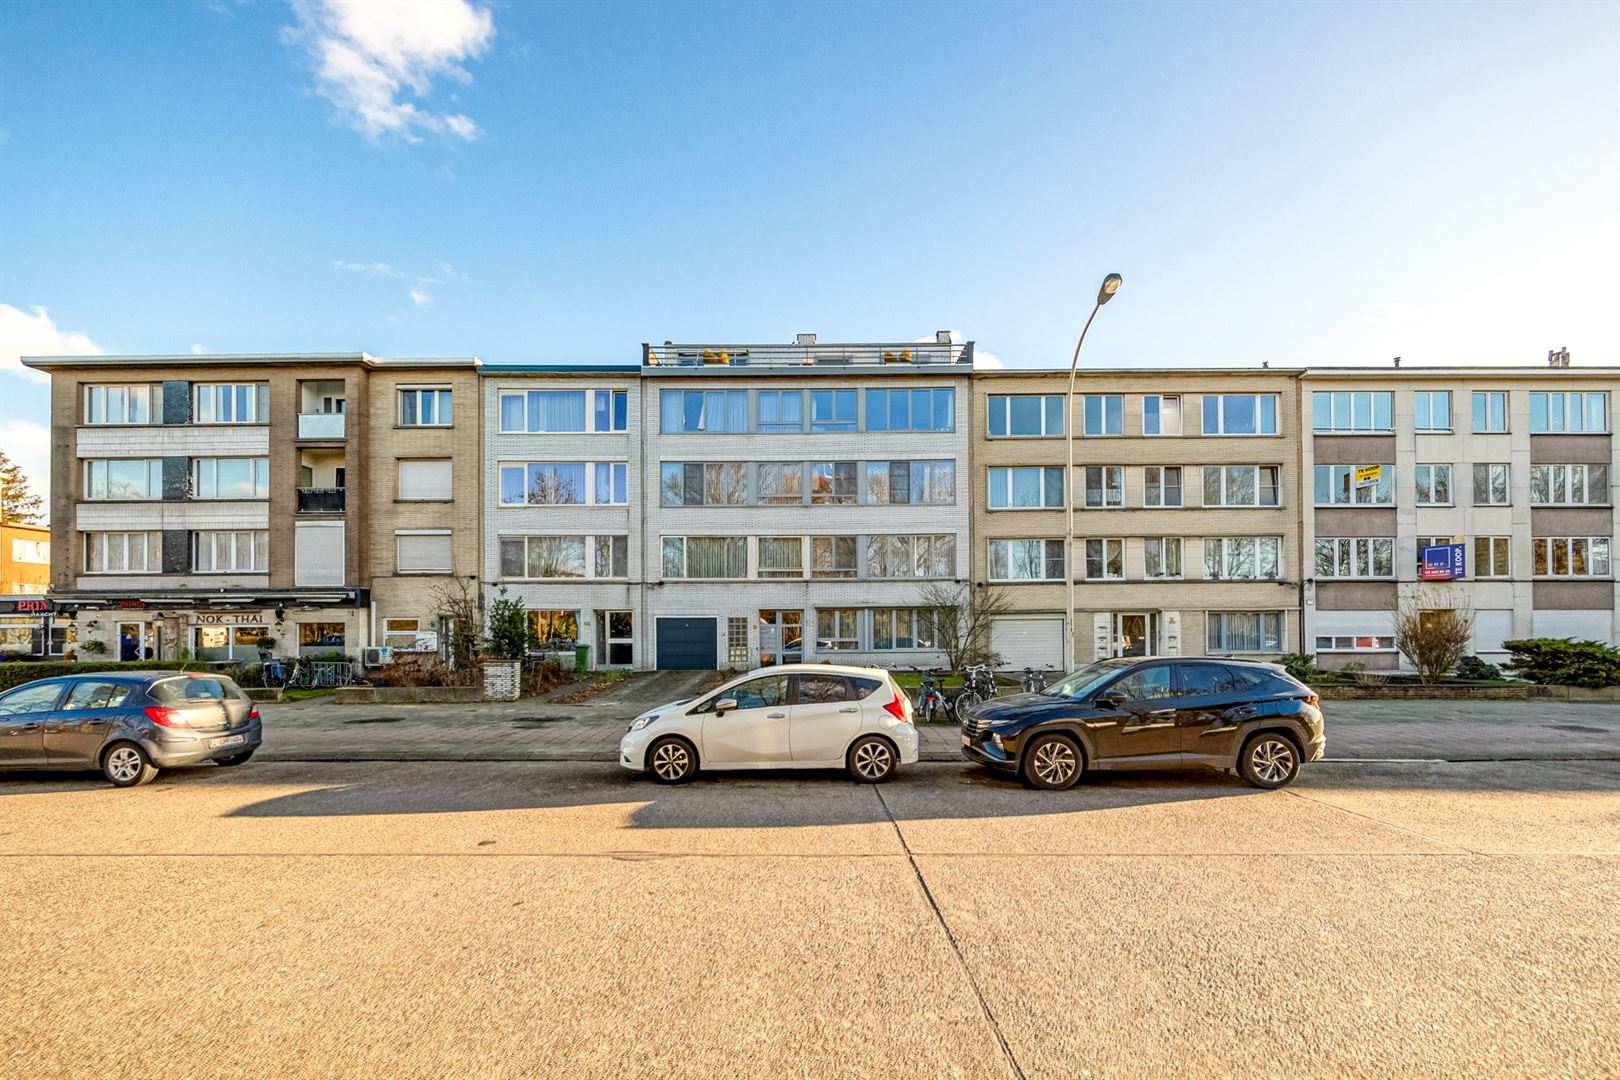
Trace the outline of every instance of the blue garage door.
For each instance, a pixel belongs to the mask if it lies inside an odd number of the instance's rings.
[[[657,618],[656,623],[656,665],[659,669],[700,670],[714,670],[717,666],[717,620],[713,618]]]

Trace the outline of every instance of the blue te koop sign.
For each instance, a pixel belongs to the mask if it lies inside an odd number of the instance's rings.
[[[1421,552],[1421,580],[1460,580],[1466,578],[1466,544],[1453,544],[1424,547]]]

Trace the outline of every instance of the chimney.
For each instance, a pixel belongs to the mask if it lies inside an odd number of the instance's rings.
[[[1561,368],[1566,368],[1570,366],[1570,353],[1567,346],[1557,350],[1550,350],[1548,354],[1548,363],[1549,367]]]
[[[951,343],[952,337],[952,331],[948,330],[937,330],[935,337],[936,343],[945,344]]]
[[[1394,368],[1399,369],[1401,362],[1401,356],[1397,356],[1393,358],[1393,364]]]
[[[806,346],[817,344],[817,335],[814,333],[801,333],[796,335],[795,345]]]

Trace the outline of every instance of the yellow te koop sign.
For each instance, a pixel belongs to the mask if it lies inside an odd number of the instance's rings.
[[[1375,484],[1381,479],[1382,471],[1382,465],[1357,466],[1354,471],[1354,481],[1357,486]]]

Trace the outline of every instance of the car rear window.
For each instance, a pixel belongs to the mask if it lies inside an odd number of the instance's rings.
[[[851,677],[849,681],[853,689],[856,700],[862,700],[878,689],[881,684],[880,680],[861,677]]]
[[[128,684],[84,680],[76,684],[61,707],[65,711],[113,708],[119,707],[132,691]]]
[[[155,700],[170,705],[204,701],[217,701],[237,696],[236,685],[226,678],[211,676],[201,676],[170,679],[157,682],[150,688],[149,693]]]

